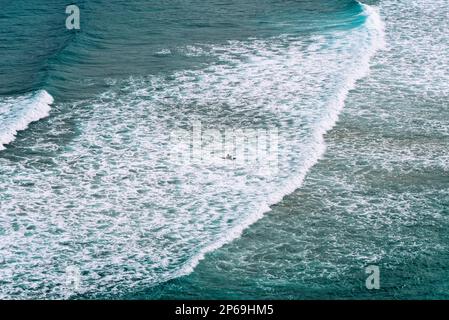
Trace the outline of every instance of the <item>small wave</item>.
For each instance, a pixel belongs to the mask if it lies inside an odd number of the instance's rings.
[[[14,141],[18,132],[27,129],[29,124],[39,120],[48,116],[50,111],[50,106],[54,101],[52,96],[46,90],[41,90],[32,94],[0,100],[0,150],[4,150],[6,145]]]

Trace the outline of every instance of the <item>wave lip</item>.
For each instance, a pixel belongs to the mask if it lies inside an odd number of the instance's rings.
[[[292,193],[302,185],[307,174],[310,170],[323,156],[326,150],[326,144],[324,138],[327,132],[331,130],[337,122],[339,115],[344,107],[346,99],[350,91],[356,87],[356,82],[369,74],[371,58],[380,50],[386,49],[385,32],[385,26],[377,8],[358,2],[362,9],[362,13],[366,18],[364,25],[368,32],[369,38],[369,46],[362,60],[359,61],[359,68],[349,73],[345,82],[340,91],[335,94],[333,101],[329,102],[330,107],[330,111],[327,116],[318,123],[314,132],[315,140],[315,144],[311,146],[312,155],[304,164],[297,174],[289,178],[284,187],[270,195],[265,203],[262,203],[257,210],[247,217],[241,224],[237,225],[216,241],[203,248],[194,256],[179,270],[172,275],[169,279],[185,276],[192,273],[201,260],[203,260],[207,254],[220,248],[226,244],[240,237],[246,228],[255,223],[263,217],[265,213],[271,211],[270,206],[280,202],[287,195]]]
[[[6,145],[14,141],[18,132],[27,129],[30,123],[37,121],[44,118],[48,117],[51,108],[50,106],[54,101],[53,97],[45,90],[41,90],[28,95],[0,100],[0,150],[4,150]]]

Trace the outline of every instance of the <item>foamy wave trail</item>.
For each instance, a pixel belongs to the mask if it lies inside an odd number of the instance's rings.
[[[384,49],[386,45],[385,38],[385,27],[378,10],[378,8],[363,4],[360,4],[363,8],[366,19],[365,25],[367,32],[365,39],[367,42],[366,52],[360,56],[357,67],[352,70],[350,70],[345,80],[335,94],[328,99],[328,111],[318,123],[313,131],[314,141],[310,147],[311,152],[310,157],[304,162],[303,166],[296,175],[288,178],[284,186],[267,197],[267,201],[261,204],[259,208],[251,215],[250,215],[240,224],[231,229],[218,240],[210,245],[205,247],[195,256],[180,270],[175,274],[173,278],[183,276],[192,272],[197,264],[204,258],[206,254],[217,249],[239,237],[244,230],[263,217],[264,213],[269,212],[271,206],[281,201],[283,197],[293,192],[301,186],[308,172],[319,160],[324,154],[326,149],[326,145],[324,137],[326,133],[334,127],[343,108],[347,96],[350,91],[354,89],[357,81],[368,75],[370,67],[370,61],[377,51]]]
[[[79,120],[78,134],[52,161],[51,170],[36,170],[34,166],[21,166],[0,157],[1,175],[7,178],[0,180],[1,204],[0,226],[14,226],[3,231],[0,250],[4,264],[0,264],[0,296],[60,298],[74,293],[65,289],[67,267],[79,269],[82,285],[78,292],[90,296],[112,295],[157,285],[163,282],[189,273],[207,253],[238,237],[243,230],[259,219],[287,194],[300,187],[308,171],[322,156],[325,150],[324,134],[335,124],[349,90],[354,88],[356,81],[368,73],[370,59],[383,44],[383,25],[376,8],[363,5],[350,26],[303,35],[284,35],[270,38],[228,42],[222,45],[203,44],[200,51],[219,61],[200,69],[180,71],[170,75],[135,78],[122,82],[111,81],[111,88],[99,97],[77,105],[68,117]],[[250,128],[268,130],[274,127],[278,133],[277,151],[267,157],[276,156],[276,171],[261,170],[261,165],[222,160],[223,154],[206,152],[201,161],[180,162],[172,152],[183,154],[183,145],[170,138],[172,133],[183,130],[189,146],[193,123],[200,123],[203,130],[240,129]],[[209,137],[203,140],[210,150],[218,150],[221,143]],[[7,184],[13,180],[22,188],[12,188]]]
[[[35,93],[14,97],[0,98],[0,150],[4,150],[6,145],[13,142],[18,132],[27,129],[29,124],[39,120],[48,116],[51,108],[50,106],[53,102],[53,98],[46,90],[42,90]]]

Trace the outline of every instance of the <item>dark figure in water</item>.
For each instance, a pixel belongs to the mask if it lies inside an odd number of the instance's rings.
[[[229,154],[227,154],[226,157],[222,157],[222,159],[231,160],[235,160],[236,158]]]

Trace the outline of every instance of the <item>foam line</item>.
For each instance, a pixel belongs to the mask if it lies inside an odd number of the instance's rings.
[[[5,101],[0,101],[0,150],[4,150],[6,145],[14,141],[18,132],[27,129],[30,123],[37,121],[48,116],[51,109],[50,106],[54,100],[52,96],[45,90],[41,90],[31,95],[23,96],[14,98],[10,98]]]
[[[326,133],[334,127],[344,106],[346,98],[349,92],[354,89],[358,80],[368,75],[370,68],[370,61],[377,51],[383,49],[385,45],[384,25],[377,8],[359,3],[363,8],[366,19],[365,26],[371,34],[371,48],[360,62],[360,67],[349,74],[347,81],[341,88],[339,92],[335,95],[329,107],[330,112],[320,123],[317,127],[314,133],[316,143],[312,147],[313,152],[308,160],[297,175],[291,178],[285,185],[285,187],[272,194],[268,199],[266,203],[262,203],[257,211],[250,215],[243,222],[227,232],[223,237],[200,250],[200,252],[189,260],[183,267],[170,278],[175,278],[191,274],[200,261],[204,259],[205,255],[240,237],[243,231],[263,217],[265,213],[271,211],[271,206],[281,201],[287,195],[292,193],[302,185],[307,174],[314,165],[319,161],[326,151],[326,146],[324,137]]]

